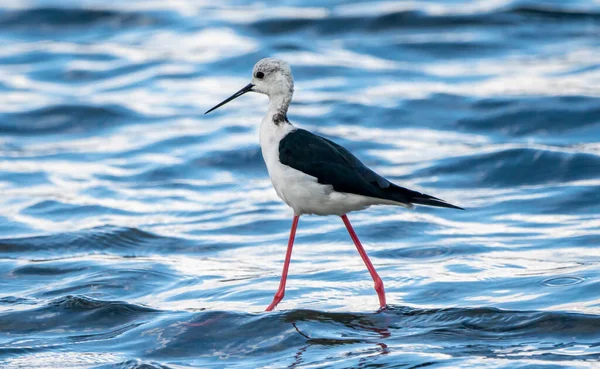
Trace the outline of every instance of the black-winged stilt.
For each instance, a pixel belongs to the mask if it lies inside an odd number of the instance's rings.
[[[248,92],[257,92],[269,96],[269,108],[260,125],[260,146],[273,185],[279,197],[294,210],[294,215],[286,255],[279,287],[271,303],[266,310],[270,311],[283,299],[296,230],[300,216],[304,214],[337,215],[341,217],[357,249],[373,279],[381,308],[387,306],[383,283],[372,264],[352,227],[346,214],[352,211],[361,210],[373,205],[397,205],[410,208],[415,204],[458,209],[463,209],[438,198],[402,187],[390,182],[367,167],[345,148],[329,140],[302,129],[297,128],[287,119],[287,111],[291,101],[294,89],[294,83],[290,67],[286,62],[270,58],[260,60],[254,67],[251,82],[233,95],[209,110],[205,114]]]

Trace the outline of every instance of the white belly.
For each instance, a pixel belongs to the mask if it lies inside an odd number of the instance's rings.
[[[327,215],[342,215],[352,211],[364,209],[378,202],[377,199],[351,194],[337,192],[333,190],[332,186],[318,183],[317,179],[302,172],[277,162],[269,166],[269,172],[274,188],[281,199],[289,206],[293,209],[296,215],[308,214]]]

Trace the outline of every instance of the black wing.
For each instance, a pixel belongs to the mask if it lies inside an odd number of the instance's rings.
[[[329,140],[302,129],[296,129],[283,138],[279,145],[279,158],[281,163],[317,178],[319,183],[333,186],[335,191],[348,193],[390,200],[406,204],[418,204],[442,207],[462,209],[437,198],[395,185],[373,171],[366,166],[345,148]]]

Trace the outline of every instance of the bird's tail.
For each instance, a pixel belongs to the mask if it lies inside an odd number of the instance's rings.
[[[402,197],[404,201],[413,204],[432,206],[464,210],[465,209],[451,204],[441,199],[425,194],[402,187],[392,184],[391,189],[394,193]]]

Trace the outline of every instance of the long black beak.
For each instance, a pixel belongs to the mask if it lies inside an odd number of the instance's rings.
[[[250,83],[225,100],[215,106],[204,113],[205,114],[207,114],[214,110],[215,110],[223,105],[248,92],[251,91],[254,86],[252,83]]]

